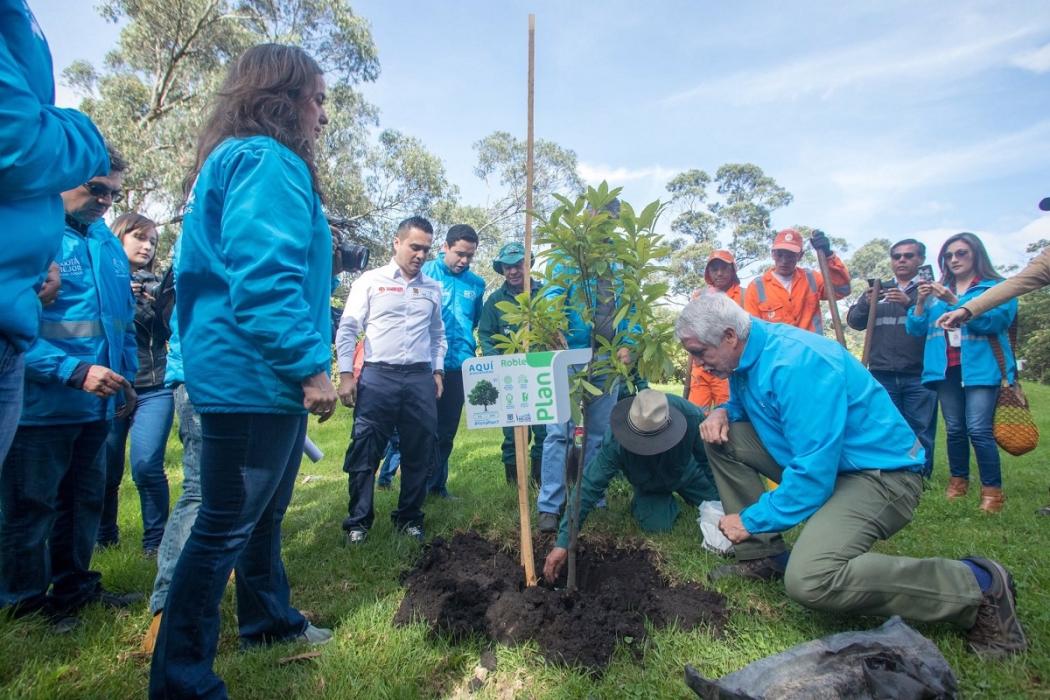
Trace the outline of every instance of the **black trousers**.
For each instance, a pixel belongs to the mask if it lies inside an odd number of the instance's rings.
[[[442,396],[437,402],[438,419],[437,426],[437,455],[428,483],[429,492],[437,494],[447,494],[447,481],[449,469],[448,461],[454,445],[454,440],[457,433],[465,400],[461,370],[448,370],[444,378]]]
[[[374,520],[373,504],[375,471],[383,455],[394,428],[399,432],[402,458],[399,502],[391,517],[396,526],[423,525],[422,505],[426,496],[427,477],[435,459],[437,427],[436,387],[429,364],[397,368],[368,363],[362,370],[359,380],[352,436],[344,461],[344,469],[349,475],[349,513],[343,524],[343,529],[370,528]]]

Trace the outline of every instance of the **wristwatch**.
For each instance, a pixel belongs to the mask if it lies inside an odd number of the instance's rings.
[[[443,377],[444,377],[445,373],[446,372],[442,369],[435,369],[433,372],[434,375],[439,375]]]

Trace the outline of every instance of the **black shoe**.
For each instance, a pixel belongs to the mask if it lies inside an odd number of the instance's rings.
[[[1016,607],[1016,593],[1013,579],[1007,570],[999,563],[988,559],[968,556],[967,560],[986,570],[992,576],[992,584],[989,590],[983,594],[976,621],[967,634],[968,648],[983,658],[998,658],[1027,650],[1027,644],[1023,630],[1017,618]]]
[[[552,533],[558,531],[560,523],[560,517],[555,513],[540,512],[537,519],[537,527],[541,533]]]
[[[139,592],[133,592],[122,594],[114,593],[106,590],[102,590],[89,602],[96,602],[105,607],[113,609],[117,609],[126,608],[144,600],[145,596]]]
[[[80,619],[72,615],[64,615],[55,617],[50,620],[50,630],[55,634],[63,635],[68,634],[80,626]]]
[[[345,542],[347,546],[356,546],[364,543],[367,538],[368,532],[366,529],[360,528],[355,528],[345,532]]]
[[[1050,505],[1048,505],[1036,510],[1036,515],[1045,517],[1050,515]]]
[[[764,558],[740,561],[718,567],[711,571],[708,576],[711,582],[724,578],[737,577],[754,580],[771,581],[780,580],[784,578],[785,567],[778,562],[774,557],[764,557]]]
[[[425,532],[423,527],[418,525],[408,525],[400,528],[401,535],[402,534],[412,538],[421,543],[425,540]]]
[[[377,482],[376,489],[383,491],[392,491],[392,483],[381,482]]]

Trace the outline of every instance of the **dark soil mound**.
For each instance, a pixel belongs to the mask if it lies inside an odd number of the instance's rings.
[[[579,594],[541,586],[525,588],[523,570],[516,556],[472,531],[457,534],[449,541],[437,538],[426,548],[418,565],[401,577],[408,591],[393,622],[404,625],[414,620],[426,620],[433,632],[458,637],[476,634],[508,645],[534,638],[548,660],[599,670],[607,665],[619,639],[639,650],[646,635],[644,619],[659,627],[675,624],[686,630],[703,623],[720,633],[726,617],[724,597],[692,583],[671,586],[655,567],[651,553],[643,549],[623,549],[600,544],[582,545],[578,557]],[[537,571],[542,570],[542,561],[537,561]]]

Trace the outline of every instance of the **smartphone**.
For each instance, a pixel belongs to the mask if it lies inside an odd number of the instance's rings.
[[[917,277],[920,283],[930,283],[934,282],[934,275],[932,265],[926,264],[919,267],[917,271]]]
[[[885,286],[882,286],[880,281],[879,301],[885,297],[887,290]],[[871,289],[875,286],[876,279],[872,278],[867,279],[869,289]]]

